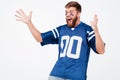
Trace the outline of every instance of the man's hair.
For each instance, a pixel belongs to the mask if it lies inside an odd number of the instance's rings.
[[[75,7],[77,11],[81,12],[82,10],[81,6],[78,2],[74,1],[72,1],[68,2],[65,6],[65,8]]]

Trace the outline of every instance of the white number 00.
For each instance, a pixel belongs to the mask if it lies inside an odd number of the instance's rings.
[[[71,37],[67,36],[63,36],[61,39],[61,48],[62,50],[60,54],[60,57],[65,57],[66,56],[70,58],[78,59],[80,56],[80,52],[81,48],[82,38],[77,36],[73,36]],[[75,39],[76,40],[78,41],[76,47],[76,53],[74,54],[75,53],[70,53],[72,52],[72,48],[74,44]],[[65,45],[64,43],[65,40]]]

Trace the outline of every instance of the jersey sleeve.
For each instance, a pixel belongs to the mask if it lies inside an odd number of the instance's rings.
[[[59,34],[57,28],[54,29],[50,31],[44,32],[46,33],[41,33],[42,39],[41,45],[43,46],[49,44],[58,44],[58,40]]]
[[[87,38],[89,47],[92,48],[93,51],[97,53],[98,53],[96,49],[96,43],[95,34],[92,28],[90,27],[87,31]]]

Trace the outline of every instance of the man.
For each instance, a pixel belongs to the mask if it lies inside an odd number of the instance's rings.
[[[80,20],[81,12],[81,6],[78,2],[74,1],[73,1],[66,3],[65,8],[66,13],[65,15],[67,24],[57,27],[54,29],[50,31],[44,33],[40,33],[34,26],[31,21],[32,13],[31,11],[28,16],[20,9],[21,10],[17,11],[17,15],[14,15],[18,18],[15,20],[24,22],[28,27],[30,31],[36,40],[41,43],[42,47],[43,45],[52,44],[58,44],[59,50],[58,55],[58,59],[53,69],[50,74],[49,79],[50,80],[86,80],[87,67],[89,58],[90,50],[91,49],[97,53],[99,54],[103,54],[105,50],[104,50],[105,48],[104,43],[99,33],[97,26],[98,18],[97,20],[97,15],[94,16],[94,20],[92,21],[91,22],[91,27]]]

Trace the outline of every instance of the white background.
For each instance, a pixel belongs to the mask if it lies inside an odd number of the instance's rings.
[[[36,28],[42,32],[50,30],[60,25],[66,24],[65,19],[65,10],[64,5],[70,0],[1,0],[0,3],[0,80],[47,80],[50,72],[55,63],[57,59],[57,45],[50,45],[42,47],[41,47],[39,43],[37,43],[31,34],[25,23],[19,22],[17,22],[16,20],[15,13],[16,15],[16,10],[23,9],[27,14],[31,11],[33,11],[32,21]],[[81,20],[86,23],[89,24],[92,19],[94,14],[97,14],[99,19],[98,27],[100,32],[103,39],[106,44],[106,51],[104,55],[98,55],[93,52],[91,52],[91,54],[88,67],[88,79],[86,80],[120,80],[119,71],[120,73],[120,58],[119,60],[120,53],[119,48],[120,50],[120,42],[119,33],[120,35],[119,26],[120,20],[119,0],[77,0],[82,6],[82,11]]]

